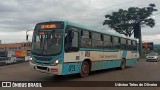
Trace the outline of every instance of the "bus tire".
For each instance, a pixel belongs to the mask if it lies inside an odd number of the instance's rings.
[[[121,60],[121,64],[120,69],[123,70],[126,68],[126,60],[124,58]]]
[[[90,66],[88,62],[87,61],[83,61],[82,64],[81,68],[80,77],[83,77],[81,78],[86,77],[89,75],[90,70]]]

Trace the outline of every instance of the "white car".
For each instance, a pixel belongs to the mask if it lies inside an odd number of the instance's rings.
[[[159,55],[157,53],[153,52],[149,53],[146,57],[147,61],[157,61],[158,63],[159,59]]]

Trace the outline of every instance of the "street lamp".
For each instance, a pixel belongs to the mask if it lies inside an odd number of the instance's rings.
[[[29,34],[28,33],[28,32],[34,30],[32,29],[28,30],[26,32],[26,41],[28,41]]]

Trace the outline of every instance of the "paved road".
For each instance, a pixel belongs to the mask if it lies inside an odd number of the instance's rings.
[[[111,69],[100,71],[92,72],[90,76],[85,78],[79,78],[79,76],[77,75],[72,75],[61,77],[63,78],[62,81],[64,80],[73,81],[160,81],[160,62],[147,62],[144,60],[140,60],[137,65],[128,67],[124,70],[115,69]],[[46,74],[34,71],[29,67],[29,63],[27,62],[25,63],[17,64],[5,66],[0,66],[0,81],[37,81],[55,81],[55,78],[52,76],[54,75]],[[116,90],[126,90],[131,89],[136,90],[134,89],[147,90],[160,90],[160,88],[140,88],[134,87],[136,88],[126,87],[120,88],[111,88],[109,89]],[[74,87],[75,88],[68,87],[66,88],[62,87],[57,89],[69,89],[76,90],[80,89],[82,90],[82,88],[78,88]],[[102,89],[106,90],[106,88],[102,87],[104,88],[93,87],[95,88],[87,88],[85,89],[93,90]],[[52,88],[56,89],[55,87]],[[36,89],[38,90],[38,88]],[[39,90],[41,90],[40,88]],[[1,90],[1,87],[0,89]]]

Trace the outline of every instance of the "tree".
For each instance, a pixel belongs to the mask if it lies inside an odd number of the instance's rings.
[[[154,27],[155,23],[155,20],[154,19],[150,17],[153,13],[154,12],[158,10],[156,9],[155,8],[155,4],[150,4],[148,5],[150,6],[141,8],[137,7],[132,7],[128,8],[128,10],[119,9],[119,11],[117,12],[112,12],[111,16],[110,14],[105,15],[106,19],[105,21],[104,19],[103,25],[109,25],[110,28],[115,30],[117,32],[121,34],[125,34],[123,35],[128,36],[130,37],[134,32],[135,37],[138,38],[139,38],[139,52],[141,57],[142,55],[142,44],[141,29],[141,25],[145,25],[151,27],[151,28]]]
[[[112,12],[112,14],[109,14],[105,15],[106,20],[104,20],[103,25],[106,25],[107,24],[110,28],[115,30],[117,32],[121,34],[125,34],[123,35],[128,36],[130,37],[134,32],[134,28],[137,24],[144,25],[148,26],[152,28],[155,24],[155,20],[154,19],[150,17],[153,13],[154,12],[158,10],[154,8],[156,7],[155,4],[150,4],[148,5],[150,6],[141,8],[137,7],[132,7],[128,8],[128,10],[119,9],[118,12]]]

